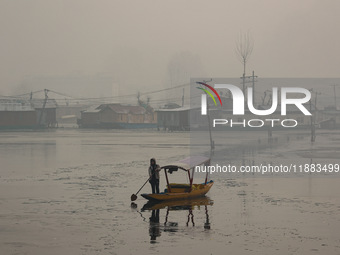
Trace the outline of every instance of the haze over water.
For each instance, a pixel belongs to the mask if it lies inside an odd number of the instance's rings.
[[[208,195],[208,201],[194,203],[198,204],[167,211],[167,207],[159,210],[159,223],[151,221],[152,211],[142,209],[146,202],[140,195],[131,208],[130,196],[140,188],[147,178],[147,169],[150,157],[155,157],[160,165],[182,159],[190,154],[190,145],[189,133],[184,132],[124,131],[65,130],[47,132],[25,132],[1,133],[0,147],[2,167],[0,182],[0,245],[4,254],[95,254],[171,254],[175,253],[202,254],[224,254],[228,252],[235,254],[338,254],[340,250],[338,231],[340,226],[338,178],[316,175],[307,175],[292,177],[279,176],[237,175],[218,174],[210,176],[216,182]],[[255,146],[253,151],[258,162],[270,158],[282,159],[295,153],[294,159],[309,161],[308,155],[302,156],[301,151],[313,153],[307,134],[291,133],[291,139],[282,146]],[[222,136],[229,141],[229,151],[222,151],[222,140],[217,141],[217,148],[213,157],[213,163],[220,162],[219,155],[233,164],[247,163],[252,154],[232,153],[233,144],[238,144],[237,137],[243,134],[236,131]],[[319,134],[317,138],[320,143],[313,149],[337,151],[336,143],[340,138],[340,132],[333,132],[331,136]],[[265,134],[259,133],[262,144],[268,142]],[[281,140],[286,135],[278,132],[273,135]],[[239,145],[237,151],[248,150],[248,146]],[[161,190],[165,185],[165,177],[161,174]],[[141,193],[151,192],[148,183]],[[328,158],[329,162],[338,162],[337,158]],[[197,183],[202,180],[197,175]],[[151,240],[151,236],[156,236],[156,240]],[[300,145],[296,146],[297,138]]]

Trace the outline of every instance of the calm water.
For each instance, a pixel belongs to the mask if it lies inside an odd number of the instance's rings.
[[[195,200],[189,203],[167,204],[151,208],[141,196],[132,204],[129,197],[138,190],[147,178],[147,169],[150,157],[156,157],[160,165],[190,156],[189,133],[181,133],[111,131],[58,130],[49,132],[14,132],[0,133],[1,172],[0,177],[0,242],[1,254],[185,254],[340,254],[340,200],[339,179],[334,176],[320,177],[309,175],[286,178],[282,176],[268,176],[262,179],[255,176],[230,176],[223,174],[212,176],[215,183],[207,198]],[[232,154],[233,148],[221,148],[214,156],[216,161],[225,161],[237,164],[245,162],[281,159],[288,162],[293,156],[309,163],[311,154],[328,148],[332,157],[318,159],[337,162],[336,153],[340,151],[338,145],[339,133],[319,137],[319,142],[312,148],[307,139],[301,139],[297,146],[294,142],[299,136],[294,135],[281,146],[255,146],[249,153],[249,145],[236,149],[244,153]],[[235,133],[227,139],[230,144],[238,142]],[[148,183],[141,192],[150,192]],[[266,134],[260,135],[264,144]],[[297,156],[296,149],[303,156]],[[161,187],[165,185],[162,178]],[[257,138],[253,144],[259,143]]]

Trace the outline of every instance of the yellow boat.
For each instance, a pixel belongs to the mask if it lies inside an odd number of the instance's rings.
[[[161,167],[161,170],[164,169],[165,176],[167,184],[167,187],[164,192],[157,194],[141,194],[141,196],[148,200],[153,201],[161,201],[174,200],[189,199],[197,197],[204,196],[208,193],[214,182],[212,180],[208,181],[209,170],[206,174],[205,182],[200,184],[194,184],[193,181],[196,166],[206,165],[204,166],[210,165],[210,158],[202,156],[195,156],[193,157],[189,157],[180,161],[176,162],[172,164]],[[188,175],[189,179],[189,184],[175,183],[169,183],[168,173],[172,173],[180,169],[186,171]]]

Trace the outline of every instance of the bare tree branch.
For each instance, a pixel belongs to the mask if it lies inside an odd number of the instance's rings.
[[[236,54],[240,61],[243,65],[244,69],[244,75],[245,73],[245,67],[248,60],[253,50],[254,42],[254,41],[249,32],[242,34],[241,32],[236,42],[236,46],[235,50]]]

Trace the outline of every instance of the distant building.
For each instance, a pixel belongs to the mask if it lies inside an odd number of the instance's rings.
[[[84,128],[128,128],[126,129],[135,128],[157,128],[157,116],[153,109],[149,107],[148,110],[141,106],[136,106],[117,104],[103,104],[97,107],[92,107],[86,110],[81,112],[81,119],[78,120],[79,127]]]
[[[180,130],[183,131],[190,130],[190,114],[193,114],[193,109],[187,106],[188,107],[184,107],[165,109],[160,109],[156,110],[157,114],[157,123],[158,129],[162,129],[172,131]]]
[[[320,121],[319,126],[320,124],[320,128],[331,129],[333,129],[340,128],[340,110],[335,109],[335,107],[326,107],[324,110],[320,111],[320,113],[322,117],[322,121]]]
[[[81,117],[81,112],[87,109],[90,106],[80,105],[58,105],[57,111],[56,114],[57,121],[60,127],[60,124],[77,124],[77,119],[80,119]]]
[[[30,129],[36,127],[37,123],[36,112],[28,100],[20,99],[0,99],[0,129]]]
[[[327,119],[322,121],[318,123],[318,126],[322,129],[335,129],[337,128],[336,121],[334,118],[329,118],[331,119]]]
[[[57,102],[53,99],[48,99],[44,106],[44,99],[35,99],[31,100],[23,99],[14,99],[7,98],[3,99],[0,99],[0,128],[11,129],[19,128],[20,129],[24,129],[53,127],[57,127],[56,115]]]
[[[44,127],[56,127],[57,125],[56,111],[57,107],[57,102],[53,99],[49,99],[47,100],[45,105],[44,106],[45,99],[32,99],[30,101],[32,105],[36,112],[36,116],[37,122],[38,125]]]
[[[168,103],[164,105],[163,109],[171,109],[180,108],[181,106],[175,103]]]

